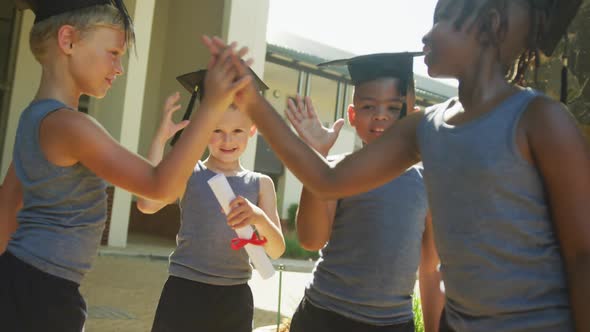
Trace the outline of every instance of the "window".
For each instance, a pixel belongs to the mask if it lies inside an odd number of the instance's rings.
[[[338,82],[333,80],[315,75],[311,75],[308,81],[310,85],[307,87],[307,91],[309,91],[309,95],[312,99],[316,112],[322,123],[326,125],[331,125],[334,120],[334,114],[338,111],[337,106],[337,98]]]

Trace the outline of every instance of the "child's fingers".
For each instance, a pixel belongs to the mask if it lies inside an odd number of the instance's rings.
[[[305,105],[301,96],[299,95],[297,95],[296,98],[296,104],[299,111],[300,112],[304,112],[305,108]]]
[[[309,118],[313,118],[311,119],[317,118],[317,115],[314,108],[311,98],[308,96],[305,97],[305,102],[306,108],[305,115]]]
[[[235,94],[240,91],[248,87],[248,86],[252,81],[252,77],[249,75],[243,77],[232,83],[231,87],[230,88],[230,92],[231,94]]]
[[[240,59],[241,59],[249,52],[249,48],[247,46],[243,46],[236,54],[236,56]]]
[[[294,125],[297,120],[298,123],[297,115],[296,117],[297,112],[297,108],[291,99],[290,97],[288,101],[287,99],[287,109],[285,110],[285,114],[291,123]]]
[[[168,109],[169,113],[172,114],[182,107],[183,106],[179,104],[175,104],[168,107]]]
[[[244,66],[251,67],[254,63],[254,59],[252,58],[247,59],[244,63],[246,65]]]
[[[216,46],[220,51],[228,46],[223,39],[220,38],[216,36],[215,36],[210,40],[212,40],[212,44]]]
[[[251,219],[251,215],[246,213],[242,213],[234,218],[230,221],[228,221],[228,225],[233,229],[236,229],[241,228],[251,223],[250,221]]]
[[[293,114],[296,113],[292,110],[288,108],[285,110],[285,114],[290,123],[295,127],[296,127],[299,125],[299,121],[295,115]]]
[[[243,196],[238,196],[230,202],[230,209],[232,209],[241,205],[245,202]]]
[[[292,114],[292,116],[298,121],[296,122],[300,122],[304,120],[304,117],[302,113],[302,110],[298,108],[292,100],[289,100],[288,105]]]
[[[175,132],[177,132],[185,128],[190,122],[190,120],[183,120],[175,125]]]
[[[202,35],[201,38],[201,42],[206,46],[209,51],[210,54],[212,55],[216,55],[218,51],[217,47],[214,45],[212,39],[210,38],[206,35]]]
[[[249,214],[245,211],[240,211],[240,213],[235,214],[230,217],[228,217],[228,225],[232,227],[234,227],[242,223],[249,218]]]
[[[233,208],[231,209],[227,216],[228,223],[229,223],[242,213],[244,212],[244,208],[241,206],[237,206],[239,207]]]
[[[221,66],[222,70],[226,65],[227,67],[227,60],[231,58],[233,54],[236,44],[232,43],[221,52],[213,66]]]
[[[169,96],[166,101],[166,105],[172,105],[176,103],[180,98],[180,93],[177,91]]]

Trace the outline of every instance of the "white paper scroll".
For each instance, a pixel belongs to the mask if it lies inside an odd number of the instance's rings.
[[[208,181],[208,183],[221,206],[226,215],[230,212],[230,204],[236,197],[226,178],[223,174],[217,174]],[[274,275],[275,271],[273,266],[263,247],[250,244],[246,244],[244,248],[248,254],[253,265],[263,279],[268,279]],[[244,239],[250,239],[254,232],[253,228],[249,225],[235,230],[239,238]]]

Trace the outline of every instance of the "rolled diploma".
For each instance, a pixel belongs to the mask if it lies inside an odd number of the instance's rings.
[[[236,197],[224,174],[218,174],[208,180],[208,183],[226,215],[228,215],[230,211],[230,204]],[[247,244],[244,248],[249,256],[251,261],[255,268],[263,279],[268,279],[274,275],[275,271],[273,266],[263,247],[250,244]],[[244,239],[250,239],[254,232],[253,228],[249,225],[235,230],[239,238]]]

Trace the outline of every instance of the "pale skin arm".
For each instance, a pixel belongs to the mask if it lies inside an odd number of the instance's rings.
[[[576,331],[590,331],[590,316],[587,311],[590,306],[590,238],[590,205],[587,200],[590,195],[590,147],[572,117],[561,104],[542,98],[537,98],[529,106],[520,124],[526,134],[525,140],[533,162],[539,170],[543,178],[551,209],[551,213],[564,260],[571,305]]]
[[[42,149],[48,161],[60,166],[70,166],[79,162],[103,179],[130,192],[140,196],[159,201],[173,201],[183,190],[194,166],[204,151],[211,133],[225,110],[232,102],[236,93],[249,83],[251,78],[244,78],[237,80],[236,73],[232,66],[234,51],[230,46],[209,67],[205,82],[208,88],[198,113],[196,113],[173,150],[156,166],[139,156],[127,150],[117,142],[94,120],[84,114],[67,110],[59,110],[46,117],[41,124],[40,133]],[[237,56],[243,55],[246,51],[240,51]]]
[[[285,251],[285,242],[282,232],[276,204],[276,195],[273,182],[269,177],[263,175],[260,180],[259,202],[257,206],[242,196],[238,197],[230,203],[231,210],[227,217],[228,224],[231,228],[236,229],[241,228],[247,225],[251,225],[255,227],[260,237],[268,239],[263,248],[272,259],[278,259]]]
[[[309,191],[303,186],[296,221],[298,238],[301,246],[307,250],[314,251],[318,250],[324,247],[330,237],[336,209],[337,201],[333,200],[322,200]],[[337,120],[331,128],[327,128],[322,125],[320,121],[309,97],[303,99],[298,96],[293,100],[289,99],[286,112],[287,117],[299,135],[310,147],[314,149],[325,158],[329,151],[333,146],[344,123],[342,119]]]
[[[177,132],[187,126],[189,122],[188,120],[177,123],[172,122],[172,115],[181,107],[177,103],[180,97],[179,93],[175,93],[167,98],[164,107],[162,115],[162,119],[150,146],[147,159],[153,165],[159,165],[163,158],[166,142]],[[137,206],[140,211],[147,214],[152,214],[157,212],[171,202],[151,200],[143,197],[138,197],[137,202]],[[174,200],[182,196],[184,192],[182,189],[182,193],[177,197]]]
[[[440,284],[442,279],[438,268],[439,262],[439,257],[435,246],[431,215],[429,211],[425,223],[425,229],[422,240],[421,259],[419,270],[419,282],[421,302],[425,329],[426,332],[438,332],[441,315],[445,301],[444,294],[441,290]]]
[[[15,173],[14,165],[11,163],[2,185],[0,188],[0,255],[5,251],[11,236],[17,229],[18,225],[16,217],[23,204],[23,197],[22,186]]]
[[[423,116],[422,112],[413,113],[402,120],[398,121],[392,126],[378,139],[363,149],[350,155],[333,167],[295,135],[281,117],[273,108],[256,90],[254,84],[248,84],[246,88],[240,91],[236,96],[235,102],[239,109],[246,111],[255,122],[259,131],[263,134],[273,150],[282,161],[311,192],[324,199],[332,199],[349,196],[367,191],[380,186],[403,173],[408,168],[420,160],[416,137],[416,128]],[[225,44],[220,39],[204,39],[205,44],[215,58]],[[234,61],[234,67],[238,72],[239,77],[248,76],[247,67],[239,61]]]

